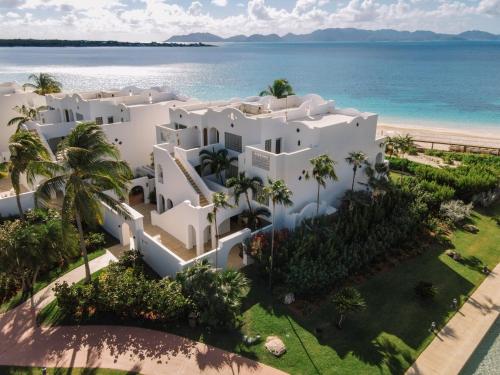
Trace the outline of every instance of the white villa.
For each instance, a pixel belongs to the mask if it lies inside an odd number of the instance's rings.
[[[311,170],[310,159],[325,153],[338,163],[335,167],[339,180],[328,184],[320,193],[320,215],[333,213],[345,191],[351,188],[353,169],[345,160],[350,151],[363,151],[372,164],[383,162],[384,139],[376,137],[377,115],[350,109],[338,109],[334,102],[325,100],[318,95],[292,96],[285,99],[270,97],[255,97],[212,102],[196,101],[162,88],[141,89],[128,87],[122,90],[100,91],[51,95],[46,96],[47,110],[40,113],[37,120],[27,124],[27,128],[37,132],[48,148],[54,153],[58,143],[80,121],[94,121],[102,126],[107,138],[118,147],[124,160],[130,164],[136,177],[130,184],[129,207],[133,219],[125,220],[103,204],[105,216],[104,228],[126,246],[131,245],[143,253],[147,262],[162,276],[172,275],[202,258],[214,263],[217,254],[219,267],[238,267],[250,261],[242,250],[242,243],[253,234],[239,215],[248,207],[245,198],[235,205],[233,192],[207,170],[202,170],[200,163],[200,151],[226,149],[235,160],[223,174],[223,180],[243,171],[248,177],[259,176],[265,184],[268,179],[282,179],[293,192],[293,205],[287,208],[277,207],[274,220],[277,227],[295,228],[304,219],[316,215],[316,182],[305,178],[306,173]],[[215,229],[208,221],[207,214],[213,210],[212,197],[213,192],[226,192],[234,207],[220,210],[217,215],[219,240],[216,248]],[[361,170],[357,175],[355,189],[366,189],[366,177]],[[12,213],[6,200],[0,198],[0,214],[6,216]],[[252,207],[262,206],[251,196]],[[13,103],[4,104],[0,97],[0,110]],[[5,148],[5,139],[0,147]]]

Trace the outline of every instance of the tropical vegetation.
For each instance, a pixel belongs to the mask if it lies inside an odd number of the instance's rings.
[[[11,126],[16,125],[16,131],[20,131],[22,129],[23,125],[35,119],[40,111],[47,107],[42,106],[36,107],[32,107],[24,105],[16,106],[12,109],[20,114],[12,118],[7,124],[7,126]]]
[[[359,151],[355,151],[357,152],[350,152],[348,156],[345,159],[348,164],[352,166],[353,170],[353,176],[352,180],[351,191],[354,191],[354,187],[356,176],[358,169],[362,167],[363,165],[367,160],[366,156],[363,152]]]
[[[132,173],[127,163],[119,159],[119,150],[108,142],[100,126],[93,123],[81,123],[76,126],[60,144],[56,157],[57,161],[52,163],[52,177],[42,182],[38,188],[37,193],[42,202],[46,204],[59,192],[64,192],[64,197],[62,205],[62,217],[64,233],[67,233],[75,221],[79,236],[80,250],[84,260],[86,275],[86,282],[90,282],[91,278],[83,227],[84,223],[90,226],[103,223],[103,216],[100,204],[102,202],[127,219],[130,215],[121,202],[126,198],[128,180],[132,177]],[[106,193],[107,189],[111,191],[115,197]]]
[[[20,198],[21,186],[21,176],[25,176],[29,185],[33,186],[37,176],[48,176],[53,171],[50,155],[38,136],[31,132],[23,130],[13,134],[10,138],[9,143],[10,158],[9,171],[12,185],[16,195],[16,200],[21,220],[24,220],[24,212],[22,207]]]
[[[97,274],[90,284],[81,283],[70,285],[66,283],[58,284],[55,288],[56,300],[41,313],[40,319],[48,319],[71,323],[89,323],[109,319],[113,321],[139,321],[159,324],[166,323],[170,325],[189,322],[194,325],[199,324],[203,326],[234,328],[241,313],[242,302],[249,289],[249,280],[238,271],[217,271],[206,262],[200,262],[178,274],[175,279],[159,278],[152,272],[142,260],[142,255],[136,251],[128,251],[120,259]]]
[[[215,148],[211,148],[213,150],[205,149],[199,152],[202,173],[208,168],[211,174],[215,174],[216,177],[223,186],[224,184],[224,172],[228,170],[233,162],[238,160],[237,157],[229,157],[228,155],[229,153],[227,149],[220,149],[215,152]]]
[[[344,287],[335,294],[332,299],[335,309],[339,316],[337,323],[338,328],[342,328],[342,323],[345,317],[350,314],[366,309],[366,303],[358,290],[352,287]]]
[[[281,78],[283,79],[277,79],[270,85],[264,90],[260,92],[259,96],[273,96],[279,99],[284,98],[291,95],[295,95],[293,88],[287,79]]]
[[[24,84],[22,88],[30,88],[34,89],[34,92],[40,95],[43,95],[61,92],[62,84],[56,80],[56,79],[53,75],[46,73],[40,73],[38,74],[31,74],[28,78],[30,82]]]
[[[317,185],[316,210],[316,215],[320,214],[319,213],[320,199],[320,187],[326,188],[326,184],[328,180],[337,181],[338,179],[334,167],[336,163],[326,154],[316,156],[309,161],[313,168],[311,172],[307,171],[306,170],[305,179],[308,180],[312,178],[316,181]]]
[[[218,233],[217,214],[220,209],[230,208],[233,206],[228,202],[229,197],[225,193],[221,192],[217,192],[212,194],[212,211],[207,214],[207,219],[210,224],[213,224],[215,232],[215,248],[218,249]],[[215,253],[215,268],[218,269],[218,250]]]
[[[271,201],[272,207],[272,220],[271,243],[268,274],[269,274],[269,287],[272,288],[272,280],[273,268],[275,237],[275,221],[276,205],[283,206],[291,206],[293,203],[291,199],[293,192],[288,188],[283,180],[273,180],[268,177],[268,183],[262,190],[261,196],[259,198],[260,201],[265,204]]]

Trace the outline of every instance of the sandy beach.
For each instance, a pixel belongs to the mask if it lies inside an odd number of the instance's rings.
[[[379,124],[377,130],[377,136],[392,136],[398,134],[410,134],[419,143],[435,143],[433,148],[438,149],[448,150],[449,144],[470,146],[500,149],[500,128],[498,131],[491,129],[480,130],[478,129],[467,131],[467,130],[448,128],[437,128],[421,127],[412,125],[410,126],[395,124]],[[443,142],[440,146],[439,142]]]

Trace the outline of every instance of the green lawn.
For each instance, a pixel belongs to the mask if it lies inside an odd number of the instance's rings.
[[[310,312],[304,316],[280,304],[274,304],[267,289],[261,280],[255,277],[250,266],[246,271],[252,280],[252,291],[246,300],[241,331],[212,332],[184,327],[152,327],[163,329],[226,349],[294,374],[402,374],[434,337],[428,331],[431,321],[436,321],[440,327],[452,316],[451,300],[458,297],[462,303],[466,296],[471,294],[485,277],[480,271],[479,261],[485,262],[492,269],[500,260],[498,246],[500,239],[500,228],[491,217],[500,215],[500,203],[493,208],[481,212],[475,211],[472,221],[479,227],[479,233],[472,234],[459,230],[452,235],[450,245],[444,248],[430,247],[421,255],[375,275],[356,286],[365,297],[368,309],[347,319],[342,330],[336,329],[334,307],[327,301],[319,306],[311,305]],[[261,342],[251,346],[242,345],[242,334],[261,335],[263,339],[270,335],[279,335],[284,341],[289,351],[278,360],[266,352]],[[423,303],[415,297],[413,289],[417,281],[431,281],[439,290],[434,302]],[[50,304],[42,314],[43,323],[58,323],[59,316],[56,304]],[[462,254],[464,262],[458,263],[443,253],[450,247]],[[137,324],[137,322],[119,322],[115,320],[106,323],[121,324]]]
[[[47,374],[52,375],[126,375],[124,374],[130,375],[137,374],[134,372],[129,372],[114,370],[107,369],[89,368],[47,368]],[[42,372],[42,367],[26,367],[4,366],[0,366],[0,374],[9,375],[25,375],[29,374],[36,375],[40,375]]]
[[[52,282],[58,278],[83,264],[83,258],[81,257],[63,268],[58,267],[54,269],[47,274],[44,275],[38,279],[35,285],[34,290],[35,293],[39,291],[44,288]],[[22,292],[20,291],[9,300],[4,302],[0,306],[0,313],[5,312],[17,306],[26,300],[22,298]],[[98,257],[104,254],[106,250],[105,249],[101,249],[88,254],[89,261]]]

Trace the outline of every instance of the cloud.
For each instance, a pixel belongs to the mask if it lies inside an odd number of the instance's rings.
[[[228,2],[227,0],[212,0],[211,3],[217,6],[222,7],[223,7],[227,6]]]
[[[470,29],[482,29],[488,24],[491,32],[500,33],[500,0],[346,0],[340,1],[318,0],[294,0],[291,7],[278,6],[276,1],[268,0],[253,0],[234,2],[235,13],[228,15],[217,7],[207,10],[207,4],[229,5],[228,0],[192,0],[181,4],[179,0],[0,0],[0,8],[4,9],[0,37],[60,37],[80,39],[152,40],[164,40],[172,35],[193,32],[211,32],[224,37],[240,33],[249,35],[256,32],[266,34],[305,33],[329,27],[351,27],[375,29],[388,28],[403,30],[427,29],[440,32],[458,32]],[[19,17],[6,17],[9,11],[15,12]]]
[[[494,16],[500,16],[500,0],[482,0],[478,5],[477,9],[478,13],[487,14],[485,15]]]
[[[14,8],[19,7],[25,4],[26,1],[24,0],[0,0],[0,8]]]

